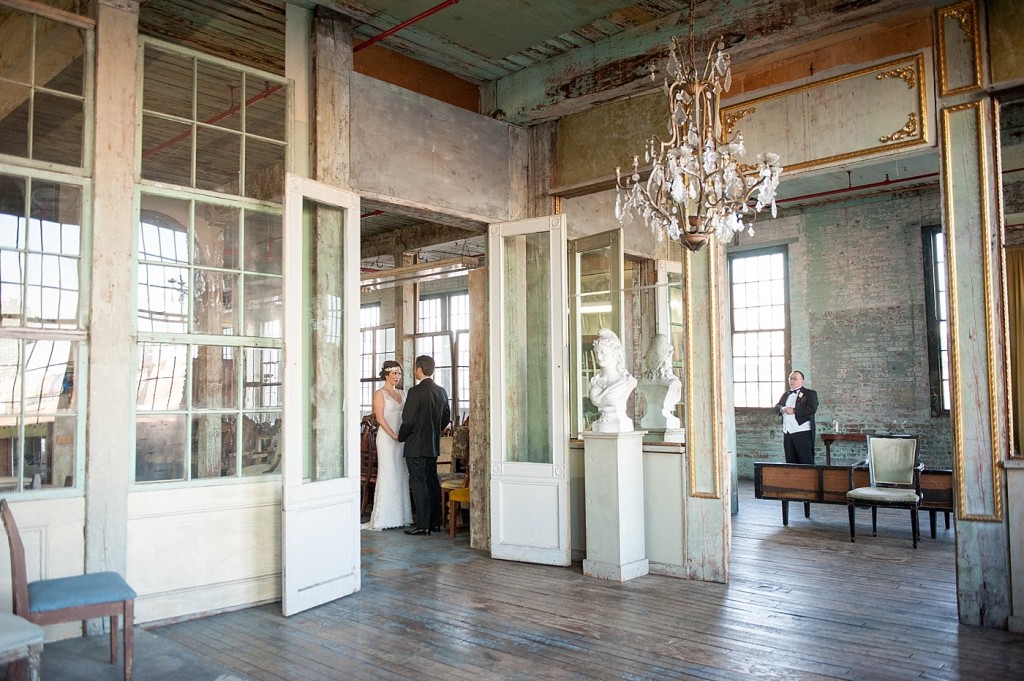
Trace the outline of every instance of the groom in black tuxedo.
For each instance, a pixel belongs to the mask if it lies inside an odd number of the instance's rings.
[[[442,432],[451,422],[450,402],[446,391],[432,380],[435,364],[433,357],[422,355],[415,358],[414,375],[418,383],[409,390],[406,399],[397,440],[404,443],[404,455],[410,475],[410,482],[416,518],[415,528],[405,530],[406,534],[417,535],[429,535],[431,531],[438,532],[441,526],[440,483],[437,472],[437,459],[440,453],[440,439]]]
[[[815,423],[814,417],[818,404],[816,391],[804,387],[804,376],[802,372],[794,370],[788,377],[790,389],[781,396],[775,407],[775,411],[782,416],[784,450],[787,463],[815,464],[814,454]]]

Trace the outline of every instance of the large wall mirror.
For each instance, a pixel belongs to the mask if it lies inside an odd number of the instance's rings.
[[[1024,426],[1024,92],[1018,92],[1015,96],[1000,103],[1000,135],[1002,162],[1002,174],[1003,216],[1005,224],[1007,315],[1009,350],[1010,378],[1007,392],[1010,403],[1011,424],[1010,433],[1011,456],[1018,457],[1024,456],[1022,449]]]

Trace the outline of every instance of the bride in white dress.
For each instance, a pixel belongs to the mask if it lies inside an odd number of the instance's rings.
[[[404,445],[396,440],[401,425],[405,394],[398,386],[402,379],[402,369],[396,361],[388,360],[383,363],[380,376],[385,382],[384,386],[376,391],[373,398],[373,410],[379,426],[376,437],[378,465],[372,512],[369,522],[363,525],[364,529],[379,530],[406,526],[412,523],[411,501],[408,469],[403,456]]]

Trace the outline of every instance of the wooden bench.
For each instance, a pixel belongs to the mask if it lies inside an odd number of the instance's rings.
[[[846,492],[856,487],[870,486],[868,468],[834,465],[817,465],[762,462],[754,462],[755,497],[759,499],[778,500],[782,502],[783,526],[789,526],[789,501],[804,502],[805,517],[810,518],[810,507],[811,503],[847,504]],[[950,528],[950,513],[953,509],[953,484],[952,471],[947,469],[924,469],[920,475],[922,499],[921,508],[929,512],[931,537],[936,538],[936,513],[944,512],[946,529]]]

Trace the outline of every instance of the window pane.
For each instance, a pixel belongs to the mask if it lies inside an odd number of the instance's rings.
[[[192,183],[192,123],[173,120],[144,113],[143,120],[141,174],[144,179],[189,187]]]
[[[188,272],[187,268],[141,264],[138,269],[138,308],[137,321],[139,331],[156,332],[185,332],[187,328],[187,301]]]
[[[252,412],[243,415],[241,445],[242,475],[251,476],[274,472],[279,464],[279,437],[282,424],[281,412]]]
[[[195,253],[194,257],[196,265],[230,269],[237,269],[240,265],[239,259],[240,237],[239,228],[240,212],[239,208],[208,204],[197,204],[195,219]],[[183,248],[182,255],[187,255],[187,250]]]
[[[184,459],[186,436],[186,418],[184,414],[149,415],[140,413],[136,419],[136,481],[180,480],[185,478]]]
[[[786,359],[785,354],[786,316],[784,252],[779,251],[733,256],[730,262],[734,360],[742,360],[734,363],[734,397],[737,407],[770,407],[774,399],[771,395],[778,385],[784,384]]]
[[[279,408],[283,406],[281,389],[282,381],[282,351],[278,348],[246,348],[245,353],[245,394],[244,405],[245,409]]]
[[[84,140],[84,100],[37,91],[34,98],[33,121],[32,157],[39,160],[72,166],[81,167],[83,162],[82,156]]]
[[[191,355],[192,379],[192,404],[194,409],[221,409],[236,406],[237,383],[236,371],[233,360],[225,360],[222,346],[197,345],[192,347]]]
[[[262,200],[280,202],[284,185],[286,146],[280,143],[263,141],[253,137],[245,137],[245,196]]]
[[[240,190],[239,184],[241,165],[241,157],[242,135],[233,132],[206,126],[197,126],[195,147],[196,173],[195,188],[231,194],[238,194]]]
[[[245,218],[245,261],[243,265],[247,271],[257,272],[267,274],[282,274],[282,219],[280,215],[251,211],[247,211]]]
[[[136,405],[139,412],[183,409],[186,405],[185,400],[185,390],[187,375],[187,346],[181,345],[140,343],[138,347],[137,383],[137,394]]]
[[[238,131],[242,129],[242,74],[239,70],[208,62],[204,60],[198,60],[196,66],[196,119],[206,124]]]
[[[193,314],[194,318],[193,326],[194,332],[222,335],[232,335],[238,327],[233,304],[233,293],[238,290],[237,275],[216,270],[195,269],[194,274],[194,285],[192,291]]]
[[[192,100],[193,89],[192,87],[194,63],[192,57],[162,50],[151,45],[146,45],[144,55],[143,109],[149,112],[158,112],[189,120],[193,119]],[[188,87],[181,86],[188,83]]]
[[[249,134],[280,141],[285,141],[285,128],[287,99],[285,90],[283,85],[279,83],[269,83],[261,79],[247,76],[246,84],[245,130]]]
[[[195,414],[192,419],[192,458],[190,476],[195,479],[222,477],[232,472],[237,460],[235,448],[236,440],[234,430],[234,420],[230,415],[214,414]]]
[[[18,103],[16,107],[0,119],[0,153],[25,158],[29,156],[28,145],[29,114],[32,90],[29,86],[13,83],[0,79],[0,101]]]

